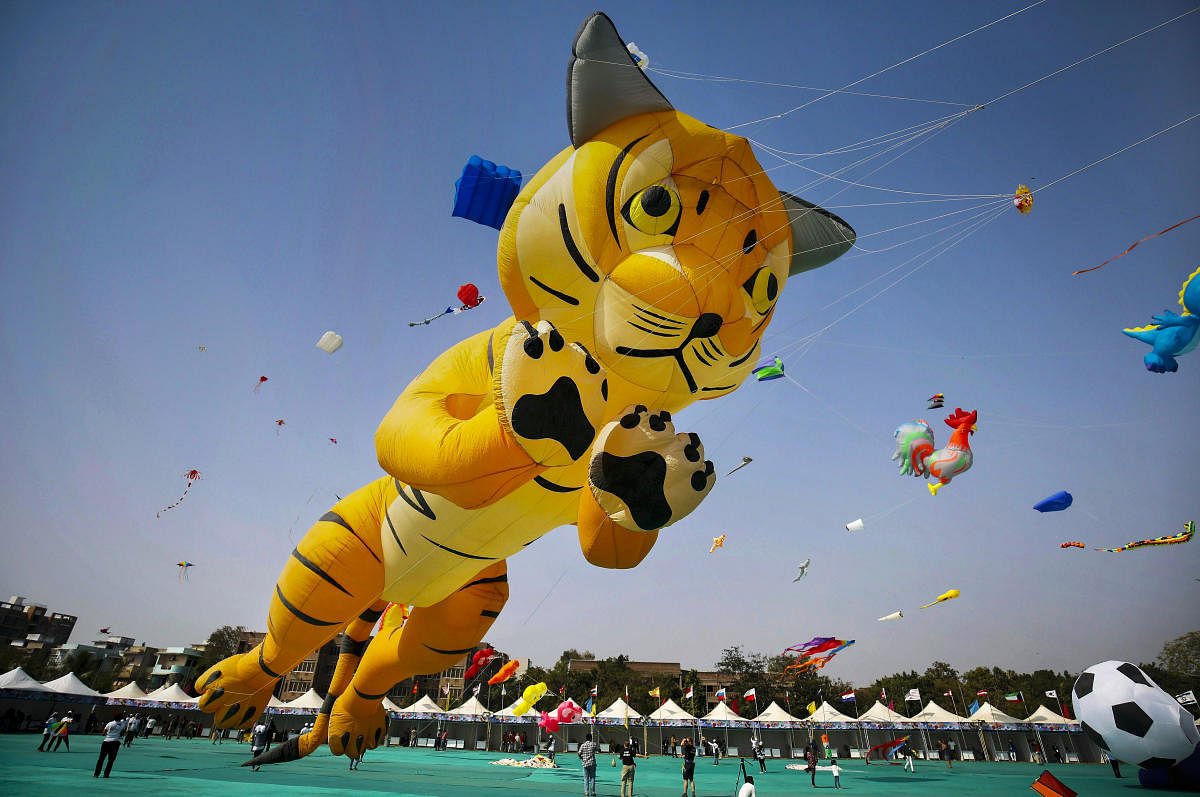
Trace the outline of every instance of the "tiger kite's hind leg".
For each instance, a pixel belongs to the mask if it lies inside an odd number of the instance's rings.
[[[374,730],[382,713],[381,701],[396,683],[415,675],[439,672],[455,665],[481,641],[508,599],[507,568],[503,560],[482,570],[469,582],[434,606],[415,608],[404,626],[377,635],[368,647],[348,689],[335,702],[329,728],[330,751],[337,755],[360,756],[365,749],[372,749],[380,742]]]
[[[292,669],[311,652],[331,639],[378,600],[383,584],[383,564],[379,530],[383,513],[394,494],[391,478],[383,478],[347,496],[317,522],[294,549],[276,585],[269,612],[267,636],[261,644],[247,652],[223,659],[198,678],[199,708],[214,715],[214,725],[219,728],[247,728],[263,711],[279,678]]]

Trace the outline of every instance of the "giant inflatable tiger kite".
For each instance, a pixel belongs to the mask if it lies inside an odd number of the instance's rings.
[[[273,749],[255,763],[292,760],[328,743],[333,754],[357,755],[380,744],[386,721],[380,700],[401,679],[452,667],[482,639],[508,598],[506,559],[556,527],[575,524],[584,557],[602,568],[633,568],[650,552],[661,529],[689,514],[712,488],[716,477],[696,434],[676,434],[671,416],[694,401],[730,394],[749,375],[761,353],[760,340],[789,276],[826,264],[849,249],[856,234],[841,218],[774,188],[745,141],[676,111],[639,69],[607,16],[595,13],[579,28],[568,67],[568,125],[572,143],[525,185],[502,226],[498,248],[499,279],[514,316],[445,351],[403,391],[375,434],[379,463],[387,474],[338,502],[308,532],[285,565],[270,604],[267,636],[257,648],[221,661],[197,679],[201,705],[219,727],[247,727],[263,710],[278,680],[317,647],[346,631],[330,692],[311,732]],[[414,606],[407,623],[369,634],[388,601]]]

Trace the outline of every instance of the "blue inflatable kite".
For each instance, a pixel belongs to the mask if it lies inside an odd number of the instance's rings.
[[[1033,508],[1038,511],[1043,513],[1063,510],[1071,506],[1073,502],[1073,496],[1068,492],[1064,491],[1060,491],[1036,503]]]
[[[456,189],[452,215],[465,218],[500,230],[508,211],[519,193],[522,176],[520,172],[473,155],[464,167],[461,177],[455,183]]]

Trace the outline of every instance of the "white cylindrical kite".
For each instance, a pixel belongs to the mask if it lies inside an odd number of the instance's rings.
[[[877,618],[877,621],[886,621],[903,618],[903,611],[897,611],[890,614]]]
[[[845,526],[847,531],[860,531],[864,529],[864,521],[861,517],[851,522]]]

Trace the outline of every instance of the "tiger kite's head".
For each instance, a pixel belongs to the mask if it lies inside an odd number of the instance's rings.
[[[829,263],[849,249],[856,235],[839,217],[776,189],[755,158],[747,141],[676,111],[639,68],[607,16],[598,12],[587,19],[577,33],[568,69],[568,123],[573,144],[540,169],[518,196],[501,230],[498,254],[500,282],[518,320],[547,320],[589,349],[606,368],[615,407],[640,403],[672,410],[731,392],[751,373],[761,352],[760,341],[789,276]]]

